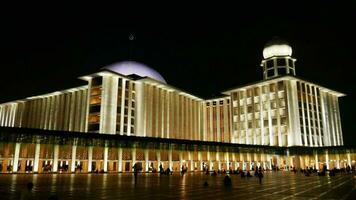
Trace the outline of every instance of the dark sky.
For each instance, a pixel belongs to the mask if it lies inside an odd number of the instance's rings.
[[[32,11],[28,13],[14,12],[6,16],[1,26],[0,41],[0,66],[2,70],[0,82],[0,102],[4,102],[63,89],[84,84],[76,77],[94,72],[106,65],[129,59],[144,63],[160,72],[169,84],[203,97],[207,97],[218,94],[221,90],[263,79],[260,64],[262,57],[262,49],[266,42],[276,36],[283,38],[293,47],[293,57],[297,58],[296,69],[297,75],[308,80],[312,80],[326,87],[348,94],[340,100],[340,104],[345,144],[356,144],[356,127],[353,123],[356,106],[355,88],[356,26],[355,5],[336,6],[320,4],[312,7],[303,5],[298,6],[247,8],[242,7],[226,10],[211,10],[201,13],[197,10],[187,11],[182,9],[178,12],[167,10],[163,13],[153,11],[141,13],[134,9],[126,9],[130,12],[122,13],[124,7],[114,12],[98,12],[91,10],[82,14],[75,11]],[[132,32],[135,36],[135,40],[131,45],[127,37]]]

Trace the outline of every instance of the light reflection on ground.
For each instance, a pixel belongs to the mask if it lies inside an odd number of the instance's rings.
[[[243,178],[237,175],[232,175],[232,187],[225,187],[223,183],[224,175],[219,175],[215,177],[198,173],[188,173],[183,177],[178,174],[170,176],[161,176],[157,174],[139,174],[136,185],[133,174],[42,174],[38,175],[22,174],[0,174],[0,195],[1,199],[19,199],[21,193],[28,182],[34,182],[34,187],[31,195],[38,199],[48,199],[50,195],[55,195],[60,199],[167,199],[238,199],[305,199],[315,198],[318,199],[353,199],[355,195],[356,178],[350,174],[338,174],[334,177],[319,177],[315,175],[310,177],[306,177],[301,174],[295,174],[287,172],[266,172],[261,185],[260,185],[257,177]],[[210,184],[207,187],[202,184],[206,181]]]

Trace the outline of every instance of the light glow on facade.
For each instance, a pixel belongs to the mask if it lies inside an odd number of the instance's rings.
[[[203,99],[167,84],[159,73],[145,65],[130,61],[109,66],[96,73],[80,77],[88,83],[83,86],[32,97],[16,101],[0,104],[0,126],[46,130],[88,133],[88,135],[114,135],[140,137],[168,141],[185,141],[190,144],[190,148],[183,147],[187,144],[173,144],[167,145],[159,144],[160,148],[150,146],[152,142],[144,148],[137,143],[127,148],[121,144],[117,146],[110,146],[108,139],[100,146],[79,144],[77,139],[73,139],[71,145],[44,144],[38,139],[31,144],[18,142],[6,144],[0,142],[0,164],[11,166],[13,172],[26,172],[25,166],[34,166],[33,172],[41,172],[47,164],[53,165],[53,172],[64,170],[63,166],[68,166],[68,171],[75,172],[78,165],[84,167],[87,172],[97,169],[108,171],[131,171],[132,164],[138,162],[144,164],[145,171],[149,171],[151,165],[158,169],[161,164],[172,169],[180,169],[183,164],[189,165],[189,170],[202,170],[205,165],[210,169],[251,169],[255,166],[262,166],[267,169],[277,166],[294,166],[301,168],[312,165],[319,169],[319,163],[325,163],[329,167],[329,159],[338,160],[336,167],[351,165],[355,154],[339,155],[335,156],[325,151],[325,156],[315,153],[311,156],[287,155],[277,156],[264,151],[263,148],[323,147],[342,146],[343,142],[338,98],[344,96],[344,94],[295,77],[295,59],[291,58],[292,50],[289,45],[273,44],[264,49],[262,63],[264,80],[224,91],[221,96],[208,99]],[[220,145],[247,145],[253,152],[221,150]],[[199,148],[194,142],[205,142],[206,146]],[[51,153],[49,157],[44,155],[43,149]],[[131,77],[131,73],[142,77]],[[254,149],[261,149],[259,154]]]

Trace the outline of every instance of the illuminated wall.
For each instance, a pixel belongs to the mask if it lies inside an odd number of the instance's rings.
[[[32,97],[26,99],[3,104],[0,105],[0,118],[1,126],[16,127],[33,128],[53,130],[78,131],[86,132],[87,112],[87,87],[83,87],[80,87],[44,95]]]
[[[329,90],[320,86],[289,76],[285,76],[230,90],[224,93],[230,95],[232,100],[232,115],[233,123],[232,142],[236,143],[262,145],[281,146],[334,146],[343,145],[339,108],[338,107],[338,98],[344,94]]]
[[[86,77],[87,85],[80,87],[2,104],[0,106],[0,126],[36,128],[40,129],[77,131],[99,133],[182,139],[259,145],[282,146],[334,146],[343,145],[338,99],[343,94],[291,76],[282,76],[237,88],[224,92],[225,97],[205,100],[197,97],[166,84],[149,78],[133,78],[107,71],[103,71]]]

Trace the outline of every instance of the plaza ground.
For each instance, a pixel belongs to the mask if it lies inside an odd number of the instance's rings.
[[[177,173],[169,176],[147,173],[149,174],[142,173],[138,175],[136,185],[133,174],[20,174],[0,174],[0,195],[2,200],[9,199],[19,199],[21,192],[29,181],[34,183],[33,194],[37,199],[46,199],[51,195],[56,195],[61,199],[207,199],[308,199],[356,199],[356,178],[355,174],[338,174],[334,177],[321,177],[314,175],[307,177],[298,173],[279,171],[281,172],[266,172],[260,185],[257,177],[242,178],[238,175],[231,175],[232,181],[232,187],[225,187],[223,183],[224,175],[212,176],[201,173],[191,173],[181,176]],[[207,186],[202,185],[206,180],[209,185]]]

